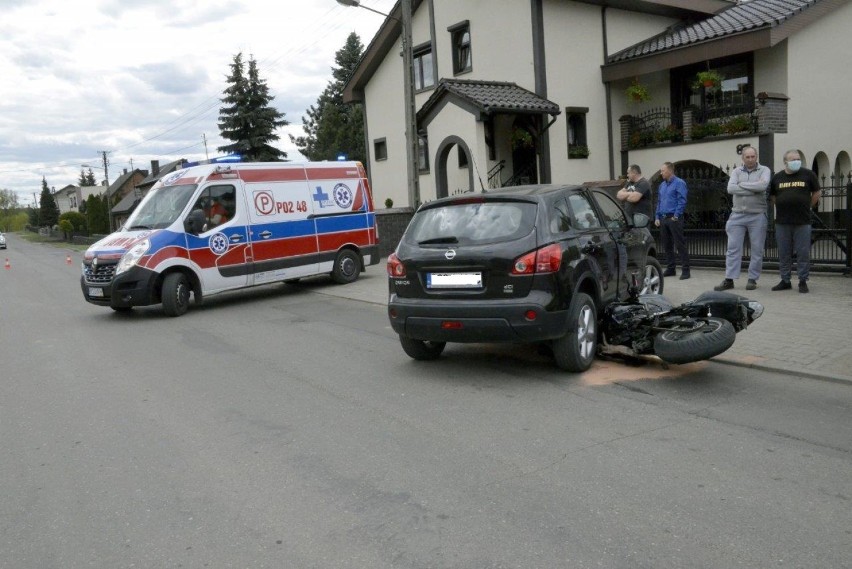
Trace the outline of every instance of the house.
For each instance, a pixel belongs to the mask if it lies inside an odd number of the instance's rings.
[[[105,190],[105,186],[78,186],[73,184],[69,184],[54,193],[54,198],[61,214],[71,211],[83,212],[85,208],[82,204],[87,200],[90,195],[100,195]]]
[[[852,110],[839,106],[840,96],[852,82],[842,70],[852,47],[852,4],[845,0],[681,0],[549,0],[476,2],[447,0],[411,0],[414,101],[418,142],[419,203],[454,193],[528,182],[578,182],[616,178],[633,162],[652,175],[664,160],[685,166],[715,168],[739,163],[738,152],[746,144],[758,147],[762,162],[777,167],[784,149],[798,148],[820,176],[849,176]],[[401,6],[399,1],[369,45],[344,90],[344,100],[364,102],[369,171],[377,204],[390,197],[395,204],[411,206],[406,185],[404,70],[401,60]],[[652,100],[633,104],[624,93],[633,82],[646,86]],[[693,88],[701,70],[715,70],[722,76],[718,86]]]
[[[135,197],[136,185],[146,178],[148,174],[148,170],[135,169],[130,172],[125,168],[120,176],[111,184],[107,190],[110,208],[110,228],[114,229],[121,226],[129,214],[122,209],[120,205],[127,196],[131,196],[131,202]]]
[[[69,212],[70,211],[79,211],[80,199],[80,187],[70,184],[53,193],[54,200],[59,210],[60,214]]]
[[[151,167],[150,174],[146,171],[140,170],[146,174],[144,178],[137,182],[132,192],[127,192],[125,196],[112,208],[112,217],[115,221],[115,227],[121,226],[126,220],[151,187],[162,177],[168,174],[185,167],[186,159],[180,159],[169,163],[162,167],[160,165],[159,160],[151,160]]]

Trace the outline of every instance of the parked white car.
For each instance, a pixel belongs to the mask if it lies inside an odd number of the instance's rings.
[[[0,233],[0,248],[5,249],[7,248],[5,235],[1,232]]]

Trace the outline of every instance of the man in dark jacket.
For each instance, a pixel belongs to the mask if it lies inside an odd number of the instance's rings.
[[[800,293],[809,293],[807,282],[809,275],[811,239],[811,210],[818,202],[821,195],[821,189],[816,175],[810,170],[801,167],[802,163],[799,152],[794,149],[786,152],[783,159],[786,169],[775,174],[770,183],[770,199],[775,207],[775,228],[779,259],[780,282],[772,288],[773,291],[788,290],[792,288],[791,282],[792,255],[795,250],[798,279],[798,289]]]

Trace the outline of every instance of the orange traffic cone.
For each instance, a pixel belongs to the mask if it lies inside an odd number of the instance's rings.
[[[70,255],[70,254],[66,256],[66,263],[69,265],[73,264],[72,263],[72,259]]]
[[[11,266],[8,258],[6,258],[4,268],[8,270],[12,267]]]

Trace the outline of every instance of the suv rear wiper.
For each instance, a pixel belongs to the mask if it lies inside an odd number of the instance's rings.
[[[458,238],[454,236],[445,236],[441,237],[437,237],[420,241],[419,240],[418,245],[438,244],[451,243],[459,243]]]

